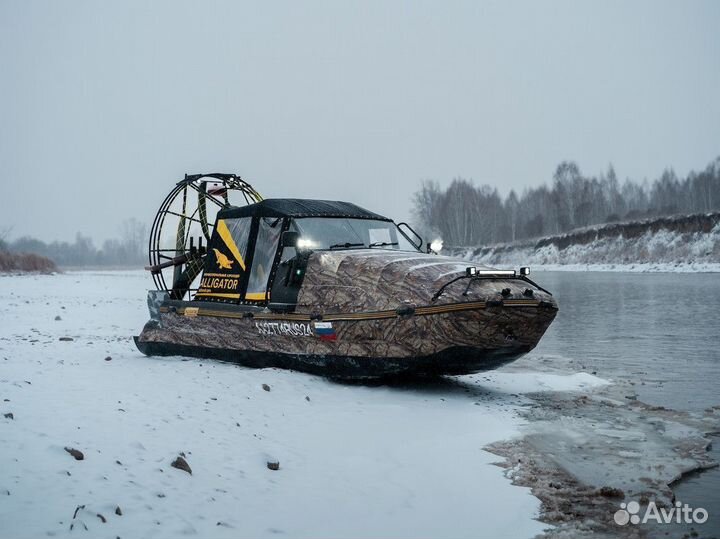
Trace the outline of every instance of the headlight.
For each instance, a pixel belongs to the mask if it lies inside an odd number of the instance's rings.
[[[297,242],[297,245],[298,249],[310,249],[314,247],[316,243],[309,239],[303,238],[299,238]]]

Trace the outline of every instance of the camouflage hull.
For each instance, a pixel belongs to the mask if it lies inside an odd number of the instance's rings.
[[[145,354],[151,356],[183,356],[226,361],[254,368],[266,368],[271,367],[295,370],[342,380],[363,380],[418,376],[461,375],[495,369],[516,359],[528,351],[519,349],[511,350],[483,350],[465,347],[452,347],[429,356],[409,358],[377,358],[344,356],[293,354],[277,352],[258,352],[243,350],[222,349],[169,343],[140,341],[136,338],[137,347]]]
[[[464,374],[493,369],[517,358],[534,348],[557,314],[557,304],[552,296],[529,281],[520,279],[464,279],[467,261],[423,254],[361,250],[315,253],[311,257],[293,312],[277,312],[271,304],[257,306],[205,301],[173,301],[166,298],[150,303],[152,317],[136,341],[138,348],[147,355],[179,355],[216,358],[256,367],[281,367],[344,378],[368,378],[409,374]]]
[[[557,310],[553,303],[539,301],[509,300],[502,303],[470,302],[420,308],[398,314],[397,310],[350,315],[327,315],[316,321],[307,315],[275,315],[268,313],[254,313],[215,306],[199,308],[190,302],[162,308],[157,319],[149,321],[136,341],[139,350],[149,355],[180,355],[215,358],[255,367],[280,367],[344,378],[367,378],[408,374],[465,374],[492,369],[517,358],[534,348],[554,318]]]

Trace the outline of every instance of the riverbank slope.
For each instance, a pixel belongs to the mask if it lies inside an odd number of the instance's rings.
[[[666,271],[713,272],[720,271],[720,212],[658,218],[634,222],[616,223],[578,229],[565,234],[524,241],[473,248],[450,248],[451,253],[484,265],[497,267],[526,265],[555,270],[640,271]]]

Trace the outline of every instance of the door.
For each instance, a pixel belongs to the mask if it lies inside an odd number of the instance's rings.
[[[276,257],[283,225],[283,218],[276,218],[258,217],[258,223],[257,234],[252,261],[252,265],[245,294],[245,300],[251,302],[264,302],[270,299],[268,284]]]
[[[195,299],[236,303],[241,299],[243,281],[247,271],[246,265],[247,253],[252,222],[252,217],[233,219],[222,219],[217,221],[215,228],[208,247],[208,252],[205,258],[204,272]]]

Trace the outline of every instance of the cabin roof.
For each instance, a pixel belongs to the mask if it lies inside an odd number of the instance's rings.
[[[218,214],[218,218],[265,217],[335,217],[369,219],[391,221],[391,219],[369,211],[352,203],[337,201],[300,199],[265,199],[260,202],[246,206],[232,207],[221,210]]]

